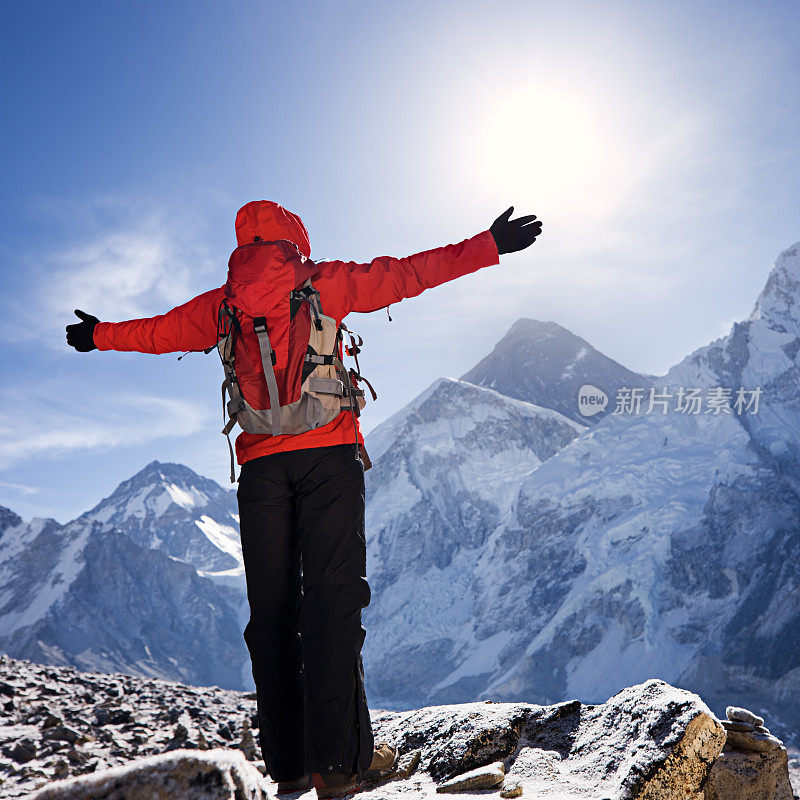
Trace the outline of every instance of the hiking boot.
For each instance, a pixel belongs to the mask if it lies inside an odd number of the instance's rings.
[[[277,786],[276,795],[294,793],[307,790],[312,788],[313,783],[311,775],[306,773],[297,779],[288,781],[279,781]]]
[[[398,748],[392,746],[386,742],[381,742],[375,746],[372,761],[365,775],[368,780],[374,780],[387,774],[395,768],[398,758]]]
[[[344,798],[349,796],[360,790],[363,787],[356,773],[348,775],[343,773],[332,773],[326,773],[324,779],[320,773],[312,773],[313,781],[319,800],[333,800],[333,798]]]

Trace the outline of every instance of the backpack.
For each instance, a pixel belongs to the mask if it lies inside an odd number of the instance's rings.
[[[357,354],[361,351],[362,338],[323,313],[319,293],[308,278],[304,284],[289,294],[292,345],[290,362],[284,370],[284,398],[290,398],[282,406],[275,372],[276,356],[270,341],[265,316],[250,316],[225,298],[220,305],[217,326],[217,348],[225,374],[222,386],[223,422],[231,459],[231,483],[235,482],[234,455],[229,433],[237,423],[247,433],[272,435],[301,434],[330,423],[342,410],[349,409],[355,419],[366,404],[364,392],[356,383],[363,379],[375,400],[377,396],[370,383],[359,374]],[[258,344],[258,354],[266,390],[260,403],[252,396],[249,401],[245,398],[237,371],[238,360],[254,356],[245,346],[243,331],[254,331]],[[343,345],[344,352],[354,357],[356,369],[346,369],[340,357],[345,331],[350,339],[349,346]],[[356,459],[360,457],[357,435],[355,445]],[[308,327],[307,341],[303,332]]]

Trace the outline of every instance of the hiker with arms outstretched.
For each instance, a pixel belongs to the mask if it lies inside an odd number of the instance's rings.
[[[528,248],[542,231],[534,215],[511,220],[512,206],[487,230],[462,242],[403,258],[379,257],[368,263],[310,260],[310,239],[300,218],[272,201],[253,201],[239,210],[236,219],[237,246],[230,258],[227,282],[158,317],[107,323],[76,309],[81,322],[67,326],[67,343],[82,353],[93,349],[158,353],[218,349],[224,368],[223,403],[230,417],[223,432],[227,435],[236,422],[243,428],[234,445],[241,470],[237,495],[250,618],[244,632],[257,693],[260,744],[266,768],[281,793],[315,787],[319,798],[343,797],[358,790],[366,773],[392,768],[398,751],[387,742],[375,746],[364,687],[361,611],[371,602],[366,570],[364,471],[369,465],[357,416],[363,404],[362,376],[342,364],[343,351],[358,356],[360,342],[342,323],[349,312],[372,312],[499,261],[499,255]]]

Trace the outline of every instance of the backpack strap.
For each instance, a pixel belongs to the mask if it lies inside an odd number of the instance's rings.
[[[222,431],[225,436],[228,444],[230,456],[231,476],[231,483],[236,483],[235,472],[235,461],[233,447],[230,438],[230,433],[236,422],[236,418],[232,416],[226,423]],[[225,400],[226,390],[230,388],[230,383],[227,377],[222,384],[222,395],[223,421],[226,421],[226,404]]]
[[[255,332],[258,338],[264,375],[267,383],[270,401],[270,407],[272,423],[272,435],[282,435],[281,411],[278,388],[274,371],[274,366],[276,362],[276,357],[270,343],[266,327],[266,320],[263,316],[253,318]]]
[[[292,294],[302,300],[308,302],[314,321],[315,327],[321,331],[323,327],[320,317],[323,315],[319,292],[313,286],[309,278],[301,289],[294,290]]]

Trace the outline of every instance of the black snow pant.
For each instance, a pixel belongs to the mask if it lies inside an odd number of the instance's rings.
[[[366,548],[364,526],[364,475],[362,462],[355,460],[354,446],[345,444],[278,453],[250,460],[242,466],[237,495],[250,618],[244,632],[256,688],[261,750],[267,770],[273,781],[291,780],[312,772],[365,773],[372,760],[374,741],[366,698],[361,650],[366,632],[361,623],[361,610],[370,603],[371,593],[366,577]]]

